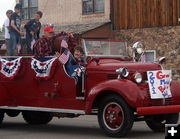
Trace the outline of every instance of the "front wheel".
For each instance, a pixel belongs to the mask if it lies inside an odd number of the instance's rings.
[[[6,114],[10,117],[15,117],[19,115],[20,113],[20,111],[19,111],[10,110],[6,111]]]
[[[126,136],[131,129],[133,125],[134,121],[133,112],[129,105],[119,96],[115,95],[111,95],[111,96],[106,97],[99,106],[98,119],[98,121],[100,126],[106,134],[112,137],[121,137]]]
[[[165,130],[165,124],[177,124],[179,117],[179,113],[174,113],[172,114],[167,114],[157,115],[145,116],[145,121],[149,128],[156,132],[164,132]]]
[[[25,121],[29,124],[37,125],[40,124],[45,124],[49,123],[52,119],[53,118],[50,113],[46,112],[23,112],[22,114]]]
[[[1,125],[4,118],[4,112],[1,112],[0,110],[0,125]]]

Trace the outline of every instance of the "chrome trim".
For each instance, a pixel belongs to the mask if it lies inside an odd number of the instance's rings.
[[[75,83],[76,86],[77,84],[77,83],[76,79],[68,75],[64,64],[63,65],[63,69],[65,73],[67,76],[68,77],[74,79]]]
[[[116,73],[118,73],[119,74],[118,79],[120,79],[119,76],[124,76],[122,77],[127,78],[129,75],[128,69],[125,67],[117,69],[116,68]],[[124,73],[125,71],[125,75]]]
[[[16,110],[20,110],[33,111],[37,111],[48,112],[52,112],[67,113],[80,114],[84,115],[85,113],[86,112],[82,110],[78,110],[66,109],[60,109],[50,108],[36,107],[28,107],[22,106],[12,107],[4,106],[0,106],[0,109],[5,109]]]
[[[85,92],[85,68],[80,70],[82,70],[82,94],[86,93]]]
[[[136,82],[136,83],[140,84],[138,83],[142,83],[143,80],[142,75],[141,73],[137,72],[136,74],[135,72],[135,77],[134,78]],[[139,82],[137,82],[137,76],[140,76],[141,77],[141,81]]]
[[[86,60],[87,56],[87,52],[85,40],[83,38],[82,40],[82,47],[84,51],[85,56],[84,54],[85,64],[87,64]]]
[[[77,100],[85,100],[85,97],[76,97]]]

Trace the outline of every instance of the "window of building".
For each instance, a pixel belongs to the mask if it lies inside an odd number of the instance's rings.
[[[35,13],[38,11],[38,0],[20,0],[20,2],[22,5],[22,10],[21,15],[22,19],[26,19],[25,20],[34,18]]]
[[[87,14],[100,13],[104,13],[104,0],[83,0],[83,14]]]

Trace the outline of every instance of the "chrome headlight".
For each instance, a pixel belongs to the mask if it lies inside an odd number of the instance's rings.
[[[116,69],[116,72],[120,75],[125,78],[128,77],[129,73],[127,68],[123,67],[124,68]]]
[[[143,82],[142,81],[142,75],[140,73],[136,73],[134,77],[136,82],[139,83]]]

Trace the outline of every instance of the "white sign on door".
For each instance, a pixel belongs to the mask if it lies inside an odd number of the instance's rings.
[[[149,87],[151,99],[155,99],[168,98],[172,97],[172,95],[170,89],[170,84],[172,75],[171,74],[171,70],[160,70],[156,71],[148,71],[147,74]]]

